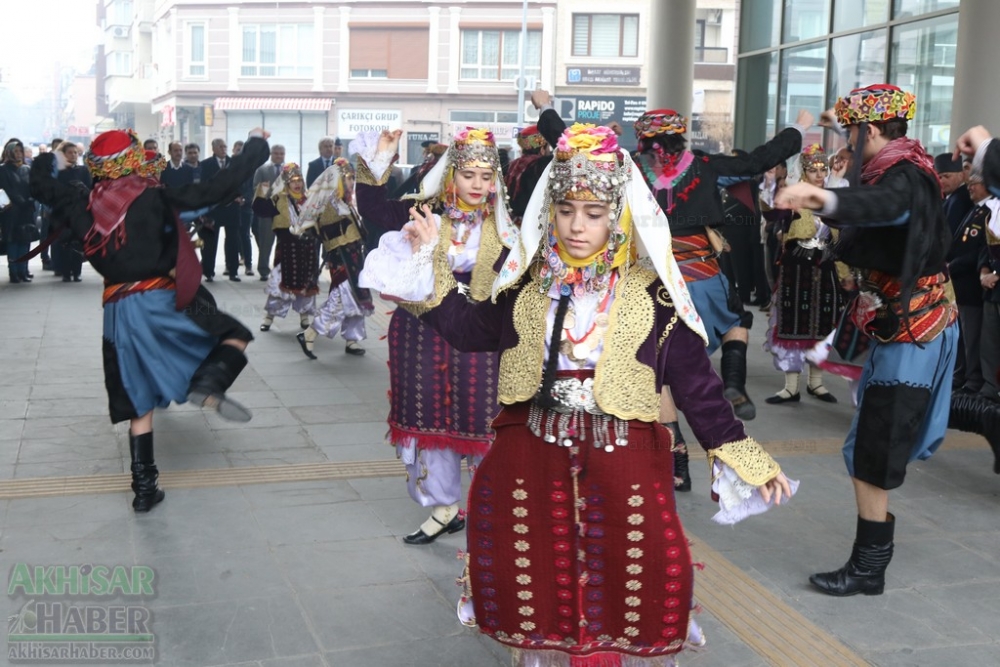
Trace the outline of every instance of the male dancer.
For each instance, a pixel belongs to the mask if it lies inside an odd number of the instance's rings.
[[[945,268],[950,235],[941,204],[941,191],[932,160],[918,141],[906,137],[908,121],[915,115],[915,96],[888,84],[855,89],[834,106],[838,122],[847,128],[855,160],[851,187],[827,190],[802,182],[779,192],[776,206],[787,209],[809,208],[820,212],[826,224],[843,229],[835,254],[856,271],[860,294],[850,307],[854,323],[873,340],[861,379],[859,405],[842,451],[854,486],[858,512],[856,537],[849,561],[838,570],[811,575],[810,580],[820,591],[835,596],[883,594],[886,569],[892,557],[895,516],[888,511],[889,491],[902,485],[909,461],[928,459],[942,443],[948,422],[952,375],[958,342],[957,312]]]

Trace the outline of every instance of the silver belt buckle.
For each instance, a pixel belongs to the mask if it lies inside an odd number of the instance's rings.
[[[552,388],[552,396],[558,403],[553,409],[558,412],[566,414],[581,411],[596,415],[604,414],[598,408],[593,391],[593,378],[587,378],[581,382],[578,378],[567,378],[555,381]]]

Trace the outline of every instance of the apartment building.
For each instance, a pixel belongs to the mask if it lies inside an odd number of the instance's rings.
[[[405,133],[402,161],[418,162],[421,141],[446,139],[464,125],[489,126],[502,144],[511,145],[518,123],[518,83],[523,52],[526,83],[556,92],[561,115],[568,120],[627,123],[644,109],[650,35],[648,29],[651,0],[625,0],[611,4],[594,0],[528,0],[526,17],[527,39],[521,44],[522,0],[241,0],[97,0],[106,38],[103,57],[106,109],[119,126],[133,126],[143,136],[203,143],[220,136],[232,143],[254,126],[263,125],[286,147],[290,159],[305,161],[314,157],[318,137],[337,136],[347,143],[365,129],[402,128]],[[700,0],[698,13],[695,117],[691,137],[699,146],[701,114],[731,109],[737,0]],[[524,101],[526,123],[532,120],[531,106]]]

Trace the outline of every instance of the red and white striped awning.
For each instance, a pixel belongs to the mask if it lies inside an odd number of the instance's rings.
[[[273,110],[296,111],[330,111],[333,102],[332,98],[272,98],[250,97],[221,97],[214,100],[214,107],[216,111],[250,111]]]

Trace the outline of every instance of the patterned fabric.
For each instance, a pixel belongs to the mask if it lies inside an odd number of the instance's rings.
[[[705,233],[691,235],[673,237],[673,247],[674,257],[680,268],[681,275],[687,283],[712,277],[720,273],[720,268],[716,254]]]
[[[90,193],[88,207],[92,214],[94,222],[84,239],[84,253],[88,258],[100,252],[106,255],[108,243],[114,241],[112,248],[116,250],[126,243],[126,234],[124,220],[129,208],[136,199],[149,187],[157,187],[157,181],[135,175],[130,177],[111,179],[98,181]]]
[[[904,91],[893,85],[881,84],[852,90],[849,95],[838,99],[834,110],[839,123],[844,126],[855,125],[864,122],[882,122],[895,118],[910,120],[914,117],[916,108],[914,94]]]
[[[298,236],[289,233],[276,236],[278,240],[275,263],[276,267],[280,263],[282,280],[280,285],[281,291],[302,296],[312,296],[319,293],[318,279],[319,269],[319,257],[320,241],[315,235],[309,234]]]
[[[463,454],[483,455],[488,450],[493,434],[490,424],[497,411],[497,361],[495,353],[459,353],[427,325],[400,307],[393,312],[388,333],[390,380],[390,440],[393,445],[405,444],[413,440],[418,448],[444,448]]]
[[[952,302],[945,288],[948,278],[943,273],[919,278],[910,299],[908,326],[902,322],[902,305],[900,301],[901,282],[896,278],[874,270],[868,270],[862,278],[861,285],[862,294],[854,302],[852,316],[857,327],[873,338],[882,342],[916,342],[925,343],[934,339],[957,319],[957,309]]]
[[[634,129],[637,139],[654,137],[658,135],[681,134],[685,133],[687,128],[687,118],[672,109],[645,111],[634,123]]]
[[[862,183],[871,184],[877,183],[890,168],[903,161],[909,161],[931,176],[936,182],[938,177],[934,169],[933,160],[926,152],[918,140],[902,137],[891,141],[878,152],[874,158],[865,163],[862,173]]]
[[[834,261],[829,258],[824,259],[823,249],[806,249],[793,242],[786,247],[781,259],[778,278],[776,282],[774,308],[776,315],[775,325],[769,332],[769,341],[772,346],[805,350],[811,348],[836,328],[844,304]]]
[[[469,494],[468,537],[470,582],[476,619],[482,632],[528,656],[534,651],[561,651],[577,657],[573,664],[592,664],[586,657],[602,654],[593,664],[619,664],[624,657],[654,658],[679,652],[687,641],[693,589],[692,564],[687,542],[674,505],[669,432],[658,424],[629,421],[629,444],[609,453],[592,445],[590,439],[570,448],[545,443],[526,428],[527,403],[505,408],[496,421],[497,442],[477,470]]]

